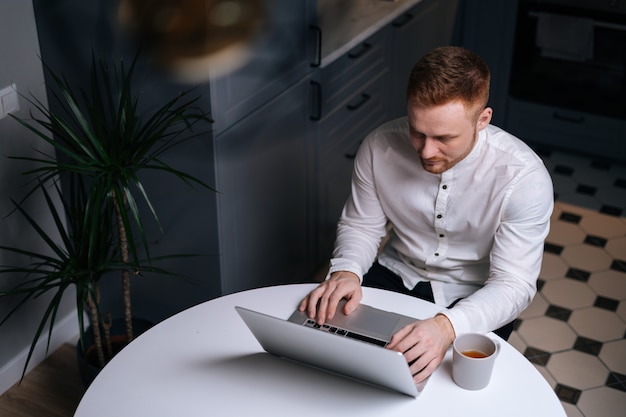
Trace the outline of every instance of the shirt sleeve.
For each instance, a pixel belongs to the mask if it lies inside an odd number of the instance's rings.
[[[337,234],[333,256],[330,262],[329,274],[338,271],[350,271],[357,275],[361,281],[376,257],[381,240],[385,236],[387,219],[382,208],[377,196],[372,167],[373,149],[376,130],[367,136],[360,147],[355,158],[351,187],[351,193],[347,200],[338,223]]]
[[[543,165],[538,165],[514,181],[504,207],[500,224],[496,233],[490,255],[489,277],[483,287],[471,295],[457,303],[453,308],[442,312],[451,322],[457,335],[469,332],[487,332],[492,331],[514,320],[530,304],[536,293],[536,284],[541,268],[545,238],[549,231],[550,218],[553,208],[553,190],[551,178]]]

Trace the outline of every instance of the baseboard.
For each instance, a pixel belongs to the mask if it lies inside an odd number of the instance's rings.
[[[49,346],[48,354],[51,354],[64,344],[69,342],[74,343],[78,340],[79,331],[76,316],[76,311],[72,311],[62,319],[57,319]],[[17,355],[0,369],[0,396],[16,383],[20,381],[25,361],[28,355],[29,347],[27,347],[21,353]],[[43,361],[47,357],[46,352],[47,334],[39,340],[27,369],[28,372],[33,369]]]

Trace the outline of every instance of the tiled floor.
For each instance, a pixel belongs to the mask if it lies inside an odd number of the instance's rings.
[[[522,314],[509,341],[532,362],[554,388],[569,417],[614,417],[626,415],[626,216],[626,164],[610,163],[560,152],[539,151],[552,175],[557,203],[552,218],[551,231],[547,239],[543,266],[539,281],[539,291],[530,307]]]

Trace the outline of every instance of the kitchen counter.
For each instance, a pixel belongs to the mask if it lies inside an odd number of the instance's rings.
[[[390,23],[409,9],[423,0],[317,0],[318,24],[322,31],[322,50],[321,67],[325,67],[383,27]]]

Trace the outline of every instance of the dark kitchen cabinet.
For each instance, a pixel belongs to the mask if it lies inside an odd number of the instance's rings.
[[[306,77],[252,113],[219,136],[215,142],[216,177],[221,277],[223,292],[228,293],[261,286],[307,281],[312,276],[309,192],[310,173],[309,169],[311,158],[309,132],[305,127],[308,122],[309,111],[306,98],[309,91],[309,79]]]
[[[315,212],[316,258],[320,264],[328,260],[333,247],[337,224],[341,211],[350,192],[350,187],[354,156],[363,138],[372,130],[387,120],[386,95],[388,88],[388,30],[383,28],[329,65],[316,71],[312,91],[314,104],[311,116],[314,121],[313,127],[316,153],[315,165],[316,181]]]
[[[394,20],[391,24],[391,58],[390,65],[389,116],[393,118],[406,115],[406,87],[411,69],[418,59],[430,50],[439,46],[449,45],[452,39],[459,0],[423,0]]]

